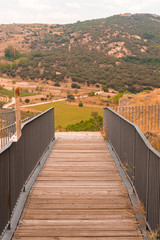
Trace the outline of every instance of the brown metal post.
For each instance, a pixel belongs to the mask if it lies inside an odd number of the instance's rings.
[[[17,142],[21,136],[21,121],[20,106],[20,93],[19,88],[18,86],[15,90],[15,108],[16,120],[16,124],[17,138]]]

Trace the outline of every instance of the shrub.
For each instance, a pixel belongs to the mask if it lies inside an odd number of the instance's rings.
[[[20,52],[12,47],[13,46],[9,46],[9,47],[5,49],[5,58],[10,60],[14,59],[18,59],[20,56]]]
[[[123,93],[124,91],[124,89],[123,88],[119,88],[118,91],[119,93]]]
[[[59,87],[60,87],[60,85],[57,81],[54,85],[54,86]]]
[[[81,88],[80,85],[76,84],[77,83],[72,83],[71,87],[74,88],[80,89]]]
[[[108,90],[107,86],[103,85],[102,88],[102,89],[104,92],[108,92]]]
[[[70,101],[74,101],[75,99],[75,97],[73,95],[69,94],[67,96],[67,100]]]
[[[81,101],[79,104],[79,107],[83,107],[83,103]]]
[[[87,94],[89,95],[87,96],[95,96],[95,92],[91,92]]]
[[[92,118],[88,120],[79,122],[79,123],[74,124],[70,124],[66,127],[66,131],[100,131],[98,130],[102,129],[103,123],[103,118],[100,116],[98,116],[97,119]]]
[[[25,102],[28,103],[30,102],[30,99],[26,98],[28,99],[25,99]]]
[[[92,112],[91,115],[94,119],[97,119],[98,117],[98,112]]]

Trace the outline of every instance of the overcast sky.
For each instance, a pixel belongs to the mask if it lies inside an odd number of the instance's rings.
[[[111,16],[117,14],[129,12],[132,13],[149,13],[160,14],[160,0],[74,0],[27,0],[1,0],[0,9],[0,24],[13,23],[57,23],[61,24],[66,23],[72,23],[80,20],[80,21],[84,20],[101,18]]]

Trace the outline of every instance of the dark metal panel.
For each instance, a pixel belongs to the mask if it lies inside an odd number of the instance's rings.
[[[23,129],[24,147],[24,177],[25,181],[27,180],[31,172],[32,172],[41,156],[42,152],[42,150],[40,149],[41,133],[42,129],[43,131],[43,127],[41,130],[41,117],[39,118],[37,118],[34,120],[25,125]]]
[[[135,136],[136,132],[132,125],[126,123],[124,119],[120,119],[120,151],[119,158],[120,158],[131,181],[132,182],[134,183],[135,179],[135,143],[136,139]]]
[[[9,206],[10,202],[9,197],[10,199],[9,192],[9,151],[4,151],[4,152],[0,154],[0,232],[1,234],[7,224],[9,220]]]
[[[24,176],[24,137],[21,137],[17,143],[13,143],[10,147],[9,149],[10,159],[10,192],[11,200],[10,198],[11,204],[11,212],[12,212],[14,208],[25,181]]]
[[[147,177],[148,159],[149,149],[143,140],[138,132],[136,130],[136,138],[135,155],[135,187],[140,200],[142,201],[145,207],[146,207],[146,200],[147,182]]]
[[[119,118],[115,116],[115,114],[107,109],[104,109],[104,119],[103,117],[104,124],[106,128],[108,136],[108,137],[112,143],[112,144],[115,149],[116,146],[116,151],[119,156],[120,154],[120,128],[119,123],[120,125],[120,120]]]
[[[149,159],[148,178],[148,182],[147,201],[147,220],[152,230],[153,229],[157,229],[160,224],[160,161],[159,157],[155,155],[151,150],[149,153]]]

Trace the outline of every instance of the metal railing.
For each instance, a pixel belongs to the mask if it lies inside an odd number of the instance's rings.
[[[9,140],[11,137],[15,132],[15,110],[11,109],[0,109],[0,149],[4,147],[9,141]]]
[[[13,109],[2,109],[4,108],[0,109],[0,149],[4,148],[7,145],[11,138],[16,132],[16,123],[15,110]],[[22,124],[35,117],[39,115],[39,112],[37,115],[37,113],[32,116],[33,117],[28,117],[21,120],[21,122]]]
[[[127,107],[129,106],[123,107],[117,107],[111,108],[115,111],[132,122],[139,126],[139,127],[142,131],[143,132],[152,131],[156,131],[154,132],[160,131],[160,104],[155,105],[133,106]]]
[[[146,219],[148,227],[153,230],[157,229],[160,225],[160,153],[155,150],[150,144],[141,131],[136,125],[126,119],[108,107],[104,111],[104,127],[107,132],[108,138],[117,155],[119,159],[123,165],[134,188],[139,198],[142,202],[146,210]]]
[[[12,143],[8,143],[6,147],[0,150],[0,235],[2,234],[8,225],[13,212],[20,194],[25,184],[29,178],[39,162],[42,156],[48,148],[49,144],[54,138],[54,107],[45,112],[40,115],[33,118],[22,125],[22,135],[18,142]]]

